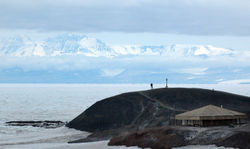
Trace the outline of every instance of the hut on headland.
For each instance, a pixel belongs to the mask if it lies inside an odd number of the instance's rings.
[[[217,126],[235,124],[239,124],[246,123],[247,121],[247,115],[243,113],[219,107],[212,105],[208,105],[203,107],[179,114],[175,116],[175,123],[176,125],[193,126]]]

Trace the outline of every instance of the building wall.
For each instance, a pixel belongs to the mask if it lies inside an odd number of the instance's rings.
[[[203,126],[220,126],[233,124],[237,124],[237,120],[235,119],[230,119],[226,120],[203,120]]]
[[[245,119],[228,119],[224,120],[177,120],[175,121],[175,125],[190,126],[206,126],[204,127],[211,126],[225,126],[233,124],[235,125],[236,124],[242,124],[247,122],[247,120]]]

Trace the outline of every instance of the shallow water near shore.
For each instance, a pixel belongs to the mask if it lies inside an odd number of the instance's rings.
[[[44,149],[50,148],[51,149],[62,148],[73,149],[77,148],[100,149],[108,148],[106,149],[122,149],[126,147],[107,147],[107,141],[103,141],[83,144],[67,144],[66,142],[85,137],[89,134],[87,133],[64,127],[53,129],[49,129],[26,126],[28,127],[6,126],[4,122],[16,120],[60,120],[65,122],[71,120],[90,106],[96,102],[104,98],[125,92],[143,90],[149,89],[150,88],[149,84],[72,84],[0,84],[0,148],[3,149],[25,149],[29,148]],[[169,87],[198,87],[218,90],[230,92],[247,96],[250,96],[250,84],[170,84]],[[191,148],[204,149],[225,149],[221,147],[217,147],[212,145],[213,146],[192,146]],[[164,87],[164,84],[155,84],[155,88]],[[179,149],[187,149],[191,147],[187,146]]]

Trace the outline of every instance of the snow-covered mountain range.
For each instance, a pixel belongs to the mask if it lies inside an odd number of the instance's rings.
[[[162,43],[162,45],[109,45],[98,39],[79,34],[62,34],[51,37],[37,40],[23,35],[0,39],[0,83],[83,83],[143,83],[154,82],[163,83],[167,76],[171,83],[214,83],[233,80],[249,80],[250,76],[250,53],[248,50],[242,51],[217,47],[210,45],[187,45]]]
[[[20,57],[27,56],[51,56],[80,55],[94,57],[106,57],[129,56],[141,56],[145,55],[149,56],[152,55],[171,56],[200,57],[220,56],[231,55],[235,52],[231,49],[221,48],[215,47],[211,45],[180,45],[176,44],[156,45],[151,46],[145,45],[108,45],[100,40],[93,38],[88,37],[84,35],[76,34],[62,34],[57,36],[46,39],[42,41],[36,41],[24,36],[17,36],[6,39],[0,39],[0,56],[16,56]]]

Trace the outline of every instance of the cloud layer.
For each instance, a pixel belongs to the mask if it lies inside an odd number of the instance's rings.
[[[52,1],[46,0],[39,0],[35,1],[31,0],[9,0],[7,1],[0,1],[0,28],[5,29],[30,29],[48,31],[60,31],[103,32],[144,32],[167,33],[197,35],[250,35],[250,1],[246,0],[190,0],[155,0],[130,0],[126,1],[118,0],[107,0],[103,1],[95,0],[76,0],[72,1],[68,0],[56,0]]]

